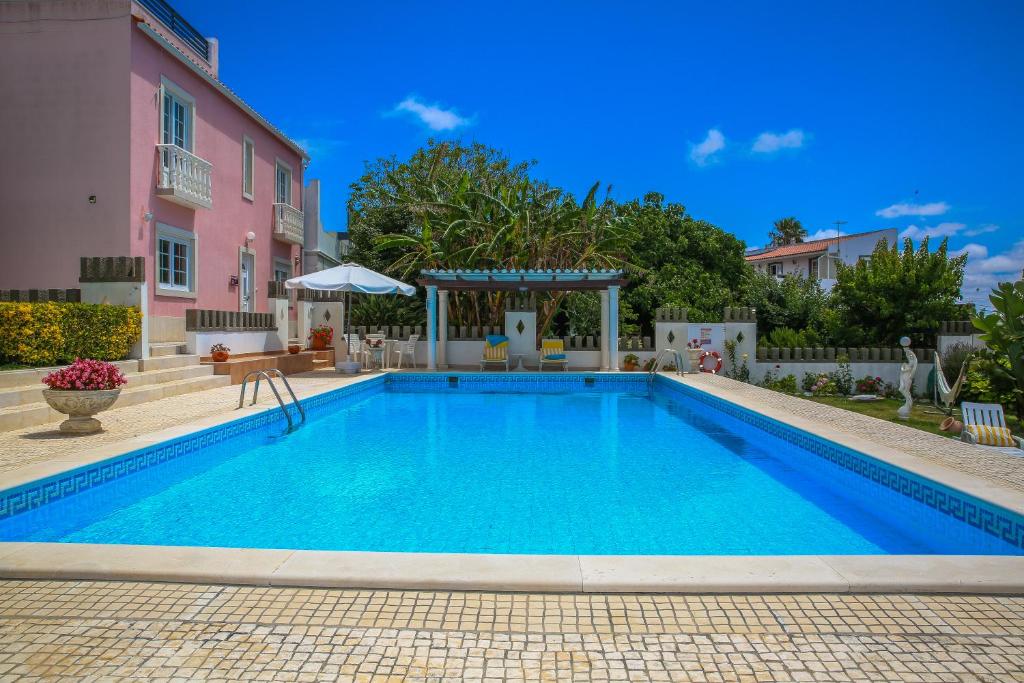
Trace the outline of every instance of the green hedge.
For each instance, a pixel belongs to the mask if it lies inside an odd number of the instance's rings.
[[[133,307],[98,304],[46,302],[40,303],[0,302],[0,363],[15,363],[33,366],[45,366],[72,362],[76,358],[89,358],[111,361],[126,358],[132,346],[141,336],[141,312]]]

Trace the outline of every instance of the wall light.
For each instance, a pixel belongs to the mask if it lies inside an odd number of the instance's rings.
[[[154,213],[151,211],[147,211],[143,214],[143,218],[145,222],[150,222],[152,221],[154,217]]]
[[[248,247],[248,244],[252,242],[256,239],[256,235],[254,231],[249,231],[246,235],[246,244]]]

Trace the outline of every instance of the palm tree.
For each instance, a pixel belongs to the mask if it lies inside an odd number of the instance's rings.
[[[791,216],[778,219],[774,223],[774,228],[769,232],[769,236],[772,246],[780,246],[800,243],[803,242],[807,235],[807,231],[796,217]]]

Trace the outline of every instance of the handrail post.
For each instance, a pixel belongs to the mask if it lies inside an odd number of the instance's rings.
[[[278,368],[271,368],[264,370],[253,370],[246,374],[242,382],[238,408],[242,408],[244,404],[245,388],[250,377],[255,376],[256,380],[252,405],[257,403],[259,384],[262,379],[266,379],[280,407],[284,413],[288,424],[288,433],[294,431],[295,425],[276,386],[272,380],[271,375],[279,377],[284,383],[292,401],[296,407],[301,417],[300,425],[305,423],[306,419],[305,411],[283,373]]]

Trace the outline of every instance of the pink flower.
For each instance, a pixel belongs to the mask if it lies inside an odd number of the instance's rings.
[[[77,359],[71,365],[48,374],[43,381],[49,388],[63,390],[108,390],[117,388],[127,382],[120,370],[112,364],[102,361],[91,359]]]

